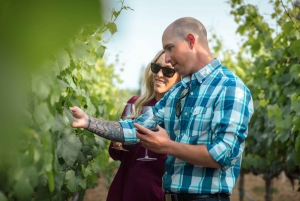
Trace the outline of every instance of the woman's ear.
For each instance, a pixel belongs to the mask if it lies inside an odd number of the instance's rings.
[[[188,34],[187,36],[187,40],[189,45],[192,50],[195,44],[195,40],[196,40],[193,34]]]

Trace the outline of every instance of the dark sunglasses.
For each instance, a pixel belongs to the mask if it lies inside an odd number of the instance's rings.
[[[167,67],[163,67],[155,63],[151,63],[151,71],[156,74],[161,70],[162,70],[163,75],[168,78],[172,78],[176,72],[174,69]]]
[[[176,104],[176,117],[178,118],[180,117],[182,112],[181,105],[181,100],[184,98],[189,95],[190,91],[190,87],[189,87],[185,89],[184,89],[181,94]]]

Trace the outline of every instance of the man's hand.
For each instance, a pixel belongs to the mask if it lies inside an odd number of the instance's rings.
[[[74,107],[70,107],[71,113],[72,111],[73,117],[78,121],[72,123],[72,127],[77,128],[86,128],[88,124],[88,115],[83,112],[79,107],[75,106]]]
[[[165,129],[164,129],[158,125],[156,127],[158,131],[152,131],[138,124],[134,123],[134,127],[135,126],[137,130],[137,134],[136,135],[140,140],[143,146],[144,147],[154,152],[163,154],[167,154],[168,152],[169,145],[173,142],[169,137],[168,134]]]

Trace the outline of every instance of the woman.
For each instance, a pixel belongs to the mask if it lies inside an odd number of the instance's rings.
[[[123,145],[123,147],[129,151],[124,151],[112,149],[113,146],[118,147],[121,143],[110,143],[109,153],[112,159],[121,161],[121,163],[117,173],[110,187],[106,201],[164,201],[164,193],[162,190],[162,177],[164,173],[164,168],[166,157],[166,155],[158,154],[148,150],[149,157],[156,158],[158,159],[150,162],[138,161],[137,159],[145,156],[145,148],[139,143],[134,146],[129,146]],[[127,118],[136,118],[141,114],[142,106],[153,106],[163,97],[165,93],[171,89],[171,87],[181,80],[181,76],[177,73],[175,71],[171,64],[165,63],[165,55],[164,51],[160,51],[146,68],[143,80],[146,88],[145,92],[141,97],[135,96],[128,100],[128,103],[134,104],[134,108],[133,113]]]

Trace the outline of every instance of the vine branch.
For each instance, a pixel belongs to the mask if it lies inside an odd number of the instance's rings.
[[[282,0],[280,0],[280,2],[283,7],[285,11],[285,12],[290,19],[294,24],[294,25],[298,31],[299,33],[300,31],[298,27],[292,18],[287,10],[286,6],[283,4]]]

